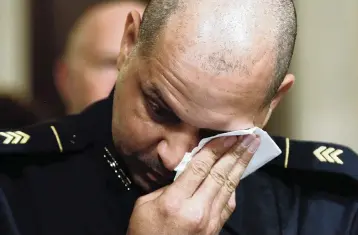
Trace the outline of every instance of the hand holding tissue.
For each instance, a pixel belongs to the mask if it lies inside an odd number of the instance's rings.
[[[227,136],[237,136],[253,134],[260,136],[261,143],[246,169],[241,178],[242,179],[254,172],[261,167],[282,153],[280,149],[268,134],[267,132],[258,127],[254,127],[249,129],[233,131],[220,134],[210,137],[202,139],[199,143],[197,147],[195,147],[190,153],[186,152],[182,160],[179,164],[175,169],[176,173],[174,180],[176,180],[179,175],[184,171],[188,163],[192,160],[193,156],[199,152],[207,143],[216,138]]]

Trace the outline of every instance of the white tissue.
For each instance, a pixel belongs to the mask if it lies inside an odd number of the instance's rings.
[[[250,162],[246,169],[241,178],[242,179],[254,172],[261,167],[282,153],[280,149],[268,134],[267,132],[257,127],[252,127],[254,128],[243,130],[239,130],[220,134],[210,137],[202,139],[199,143],[198,146],[193,149],[190,153],[186,152],[182,160],[179,165],[173,170],[177,172],[174,180],[176,180],[178,176],[182,173],[187,165],[192,159],[193,156],[201,150],[204,146],[206,144],[210,141],[215,138],[226,136],[238,136],[242,135],[255,134],[260,136],[260,145]]]

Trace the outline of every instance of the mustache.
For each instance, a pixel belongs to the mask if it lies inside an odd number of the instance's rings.
[[[173,181],[176,172],[168,170],[165,166],[162,160],[158,155],[154,154],[149,154],[137,153],[130,157],[132,160],[136,159],[135,166],[135,172],[139,172],[137,173],[140,174],[144,172],[149,172],[153,174],[156,178],[164,179],[166,181]]]

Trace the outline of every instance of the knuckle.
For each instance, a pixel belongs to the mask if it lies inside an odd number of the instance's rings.
[[[174,199],[175,198],[167,197],[162,197],[160,200],[160,204],[159,209],[161,214],[166,217],[168,216],[172,216],[176,214],[179,211],[180,207],[180,203],[179,201]]]
[[[220,232],[222,225],[221,227],[219,223],[215,221],[216,222],[211,222],[208,226],[208,230],[207,228],[208,234],[219,234],[219,230]]]
[[[224,173],[220,170],[212,170],[210,173],[210,175],[217,184],[221,185],[221,186],[225,184],[226,180],[226,176],[225,173]]]
[[[205,230],[206,224],[206,213],[204,213],[208,210],[199,203],[197,203],[190,205],[185,206],[187,207],[182,208],[181,213],[180,219],[193,234],[201,234],[201,232]]]
[[[141,205],[146,202],[145,197],[141,196],[143,197],[140,197],[136,200],[135,205],[136,206]]]
[[[210,151],[210,155],[213,160],[217,160],[222,154],[217,148],[209,148],[208,150]]]
[[[209,146],[205,146],[201,151],[205,153],[209,161],[214,162],[215,162],[223,155],[223,151],[220,150],[220,148],[213,146],[214,147]]]
[[[244,153],[246,150],[247,149],[242,146],[240,144],[232,153],[232,155],[236,160],[241,158]]]
[[[230,177],[228,177],[225,183],[225,187],[229,193],[231,193],[235,192],[236,188],[239,183],[239,180],[234,179]]]
[[[195,160],[197,161],[193,161],[193,163],[191,165],[191,169],[194,174],[204,179],[207,175],[210,170],[210,166],[207,162],[200,160]]]
[[[188,225],[191,231],[192,231],[196,234],[201,232],[201,231],[205,230],[205,223],[204,216],[199,214],[195,214],[195,216],[187,216],[189,217],[185,218],[186,222]]]
[[[237,163],[245,168],[247,167],[250,162],[251,158],[252,157],[244,156],[240,158],[237,160]]]

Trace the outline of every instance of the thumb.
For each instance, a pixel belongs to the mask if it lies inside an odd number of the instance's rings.
[[[168,186],[166,186],[164,187],[159,189],[149,194],[143,196],[138,199],[136,203],[137,206],[140,206],[147,202],[152,201],[156,199],[161,195],[162,195],[164,191],[165,191]]]

